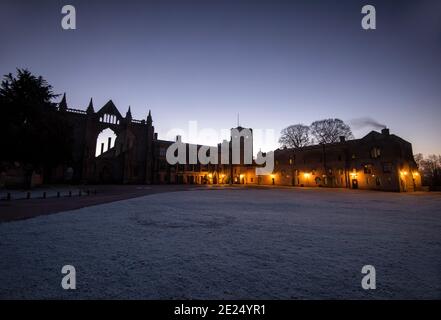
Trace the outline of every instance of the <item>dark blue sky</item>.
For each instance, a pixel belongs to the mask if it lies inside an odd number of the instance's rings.
[[[187,129],[189,120],[197,120],[200,128],[230,128],[236,124],[236,114],[240,113],[241,125],[261,129],[273,129],[278,134],[282,128],[295,123],[309,123],[316,119],[338,117],[346,121],[361,117],[370,117],[390,127],[391,131],[413,143],[415,152],[440,153],[441,120],[441,1],[329,1],[239,1],[235,0],[175,1],[40,1],[0,0],[1,45],[0,50],[0,70],[2,74],[13,72],[16,67],[25,67],[47,79],[58,93],[67,92],[69,107],[86,109],[89,98],[93,96],[96,110],[109,99],[113,100],[124,116],[129,104],[135,119],[145,118],[150,107],[160,137],[173,128]],[[372,3],[377,8],[377,31],[364,31],[361,27],[361,6]],[[61,6],[72,3],[77,9],[77,30],[64,31],[61,27]],[[373,128],[354,128],[355,137],[360,137]],[[192,141],[212,144],[214,141]]]

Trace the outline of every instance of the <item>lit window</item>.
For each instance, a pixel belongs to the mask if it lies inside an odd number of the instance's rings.
[[[372,174],[372,165],[368,164],[364,166],[364,173],[367,174]]]

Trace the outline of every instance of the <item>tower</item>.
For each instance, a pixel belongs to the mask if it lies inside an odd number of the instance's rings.
[[[128,111],[127,111],[125,119],[129,122],[132,120],[131,108],[129,105]]]
[[[147,117],[147,125],[151,126],[153,121],[152,120],[151,111],[150,109]]]
[[[61,102],[60,102],[58,107],[59,111],[66,112],[64,111],[68,111],[67,110],[66,93],[64,93]]]
[[[152,117],[150,109],[149,111],[146,122],[146,133],[147,137],[146,156],[146,161],[145,166],[146,164],[145,175],[145,183],[150,185],[153,181],[153,161],[154,145],[153,147],[155,134],[154,131],[154,127],[152,124],[153,122]]]
[[[253,130],[250,128],[246,128],[240,126],[231,129],[231,142],[232,153],[231,151],[232,157],[232,164],[239,164],[241,165],[252,164],[253,156]]]
[[[91,98],[88,106],[86,110],[87,114],[89,115],[94,113],[94,110],[92,98]]]

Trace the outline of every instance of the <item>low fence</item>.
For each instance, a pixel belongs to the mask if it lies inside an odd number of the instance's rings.
[[[6,201],[17,200],[42,199],[55,198],[67,198],[87,196],[96,195],[98,190],[94,189],[88,189],[84,190],[79,190],[55,191],[36,191],[14,192],[4,192],[0,193],[0,200]]]

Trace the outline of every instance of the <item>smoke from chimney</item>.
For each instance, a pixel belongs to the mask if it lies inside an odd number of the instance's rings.
[[[375,128],[373,129],[381,130],[386,128],[386,125],[382,124],[371,118],[367,117],[360,117],[362,118],[357,118],[350,120],[350,124],[353,129],[362,129],[368,127]]]

